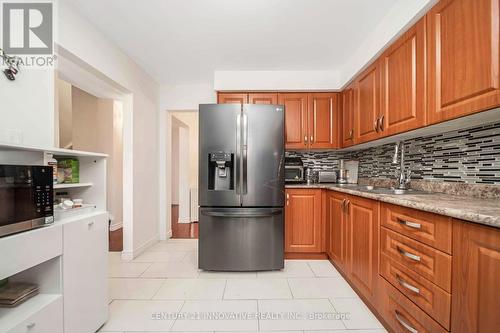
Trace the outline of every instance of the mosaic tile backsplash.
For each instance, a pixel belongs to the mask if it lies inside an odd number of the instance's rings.
[[[442,134],[419,138],[405,141],[406,153],[405,166],[413,171],[412,179],[437,180],[448,182],[457,182],[473,184],[491,184],[500,185],[500,121],[486,125],[449,132]],[[387,144],[365,150],[350,152],[322,151],[303,152],[299,151],[288,151],[286,156],[298,156],[302,158],[305,166],[318,170],[324,169],[329,170],[338,168],[338,160],[342,158],[359,160],[359,177],[364,178],[378,177],[383,178],[395,178],[399,165],[393,165],[392,160],[394,149],[394,144]]]

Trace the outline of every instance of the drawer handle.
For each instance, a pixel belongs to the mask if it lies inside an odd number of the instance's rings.
[[[400,224],[407,226],[411,228],[417,229],[421,229],[421,225],[422,224],[413,222],[402,220],[398,219],[400,220],[398,220]]]
[[[406,251],[402,249],[398,246],[397,249],[400,254],[412,260],[421,262],[421,257],[412,253]]]
[[[30,322],[32,323],[27,324],[27,329],[31,329],[35,327],[36,323],[34,322]]]
[[[89,223],[88,221],[88,226],[90,227],[94,225],[94,221],[90,221]]]
[[[398,275],[396,273],[396,279],[401,286],[415,293],[420,294],[420,289],[408,283]]]
[[[417,330],[413,327],[405,320],[404,320],[399,312],[400,311],[395,310],[395,316],[398,322],[407,330],[412,333],[418,333],[418,330]]]

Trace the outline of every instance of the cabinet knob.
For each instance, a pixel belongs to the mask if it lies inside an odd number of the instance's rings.
[[[308,139],[308,137],[306,136],[304,136],[304,144],[307,145]]]
[[[34,322],[32,322],[26,325],[27,329],[31,329],[35,327],[36,325],[36,323]]]
[[[310,142],[313,143],[314,142],[314,138],[312,135],[310,138]]]
[[[351,129],[350,128],[349,135],[349,139],[353,139],[353,131],[355,130]]]
[[[94,221],[90,221],[89,223],[88,221],[88,226],[90,227],[94,225]]]

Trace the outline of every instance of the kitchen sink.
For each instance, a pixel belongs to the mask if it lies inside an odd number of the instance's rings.
[[[365,190],[366,191],[381,194],[405,195],[420,195],[431,194],[428,192],[421,191],[410,189],[404,190],[400,189],[388,188],[373,188],[364,186]]]

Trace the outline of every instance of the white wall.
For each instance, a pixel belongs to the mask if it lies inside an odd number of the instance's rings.
[[[318,91],[325,90],[329,91],[338,89],[341,84],[340,79],[340,73],[335,69],[330,71],[215,71],[214,76],[214,89],[220,91],[226,90],[261,91],[274,91],[278,90],[285,91],[298,91],[309,90]]]
[[[198,180],[199,138],[199,132],[198,111],[184,111],[182,112],[178,111],[176,112],[171,112],[172,116],[179,120],[186,126],[189,128],[189,188],[198,188]]]
[[[179,126],[174,118],[172,122],[171,135],[171,164],[170,162],[171,170],[171,180],[172,178],[171,187],[171,200],[173,205],[179,205],[179,162],[180,157],[179,152],[180,141],[179,132]]]
[[[55,99],[54,94],[55,90],[54,71],[49,69],[41,69],[23,68],[17,76],[15,81],[8,81],[1,71],[0,76],[0,142],[12,144],[17,144],[29,146],[46,147],[53,147],[55,139],[54,136],[54,105]]]
[[[72,132],[73,128],[72,107],[72,88],[71,84],[60,79],[56,79],[56,88],[57,104],[55,108],[56,124],[56,132],[55,134],[58,140],[57,147],[65,148],[72,145]]]
[[[111,175],[108,173],[111,182],[108,186],[108,192],[107,196],[108,202],[108,207],[111,207],[114,216],[113,217],[112,227],[114,228],[122,226],[123,220],[123,106],[122,102],[117,101],[113,101],[113,148],[112,146],[113,165],[108,168],[112,171]]]
[[[212,82],[208,82],[205,84],[179,85],[171,86],[161,86],[160,91],[160,106],[162,111],[181,111],[186,110],[190,111],[199,109],[199,104],[205,104],[216,103],[216,94]]]
[[[133,147],[132,151],[124,151],[124,159],[126,164],[130,160],[133,169],[124,169],[125,176],[131,173],[131,183],[125,182],[126,192],[133,188],[133,193],[125,193],[131,195],[131,207],[124,201],[127,211],[133,214],[133,225],[130,229],[130,235],[124,237],[124,253],[125,257],[135,256],[158,239],[159,205],[158,195],[159,191],[159,157],[158,140],[159,118],[159,85],[148,75],[130,58],[64,1],[58,1],[58,29],[57,44],[80,59],[101,74],[130,92],[130,97],[126,98],[124,106],[124,128],[130,125],[133,130],[130,134],[124,132],[124,147],[130,143]]]
[[[189,140],[189,135],[190,129],[186,126],[180,126],[179,129],[179,173],[179,223],[190,223],[190,204],[189,167],[190,163]]]
[[[77,150],[88,151],[92,151],[104,153],[108,151],[102,144],[103,139],[106,143],[111,140],[113,136],[106,136],[107,131],[106,131],[105,127],[112,128],[112,122],[110,125],[107,121],[104,123],[98,124],[98,112],[99,102],[98,98],[85,92],[76,87],[72,87],[72,116],[73,120],[72,131],[72,136],[73,148]],[[112,112],[112,107],[105,113],[108,117]]]

